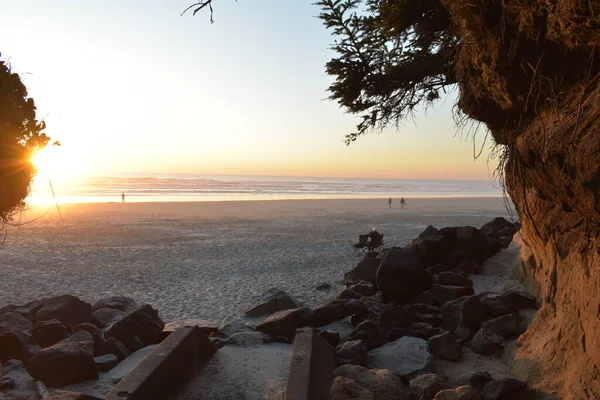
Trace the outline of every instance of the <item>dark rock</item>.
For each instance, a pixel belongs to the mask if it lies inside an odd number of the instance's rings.
[[[460,343],[464,343],[467,342],[471,339],[473,335],[473,331],[470,329],[466,327],[462,326],[459,326],[454,330],[453,334]]]
[[[225,338],[213,336],[209,338],[209,339],[216,348],[219,349],[225,346],[228,342],[229,338]],[[269,336],[267,335],[261,333],[262,335]]]
[[[379,316],[379,324],[384,331],[387,331],[394,328],[408,328],[413,321],[413,314],[406,310],[404,306],[399,305],[384,309]]]
[[[366,281],[363,280],[357,284],[351,286],[349,289],[356,293],[357,293],[362,296],[371,296],[375,294],[376,292],[374,284],[370,282]]]
[[[460,359],[462,355],[462,348],[456,343],[453,335],[449,331],[444,333],[430,337],[428,342],[430,351],[433,356],[438,359],[453,361],[456,361]]]
[[[357,313],[365,313],[366,309],[365,305],[356,300],[338,299],[317,307],[312,312],[310,319],[311,324],[317,327],[326,325]]]
[[[258,346],[269,343],[274,342],[274,338],[271,336],[261,332],[240,332],[230,336],[227,340],[227,344],[230,345],[242,346],[243,347]]]
[[[128,357],[132,352],[122,343],[113,337],[110,337],[105,340],[103,340],[98,344],[96,344],[95,349],[94,356],[102,356],[108,354],[113,354],[117,356],[120,361],[121,361]]]
[[[55,319],[59,321],[68,328],[72,328],[81,323],[89,322],[91,317],[91,305],[88,303],[81,300],[74,296],[68,294],[50,298],[44,302],[43,306],[39,309],[35,315],[36,322],[45,321]]]
[[[368,352],[367,359],[367,367],[371,369],[389,369],[396,373],[405,379],[410,379],[421,374],[430,372],[431,366],[431,356],[428,349],[428,345],[425,340],[407,336],[405,336],[397,340],[383,345]]]
[[[516,229],[515,224],[508,221],[502,217],[496,217],[491,221],[485,224],[480,228],[480,232],[487,236],[493,236],[497,237],[499,232],[506,228],[510,228],[510,227],[514,228],[516,233]]]
[[[53,392],[50,396],[45,398],[45,400],[104,400],[101,398],[97,397],[86,394],[68,391],[57,390]]]
[[[96,302],[92,307],[92,311],[96,311],[103,308],[109,308],[118,310],[127,313],[134,311],[137,307],[136,301],[132,298],[124,296],[112,296],[110,297],[104,298]]]
[[[485,235],[476,228],[467,226],[457,228],[457,239],[458,245],[468,253],[469,259],[477,263],[481,263],[490,256],[488,240]]]
[[[453,272],[440,272],[434,279],[438,284],[443,285],[464,286],[473,287],[473,281],[460,274]]]
[[[0,314],[3,314],[11,312],[17,313],[22,315],[26,317],[33,315],[42,307],[47,298],[44,298],[39,300],[35,300],[20,306],[10,304],[1,308],[0,309]]]
[[[461,286],[455,286],[434,284],[431,289],[433,297],[437,305],[442,306],[446,303],[450,301],[455,300],[461,297],[470,296],[474,294],[474,290],[473,287]]]
[[[481,392],[482,391],[485,384],[493,380],[493,379],[490,373],[486,371],[482,372],[478,372],[472,375],[469,379],[468,384],[473,387],[477,389]]]
[[[440,326],[441,322],[441,318],[440,314],[435,313],[423,314],[419,313],[415,313],[414,312],[413,317],[414,322],[423,322],[435,327]]]
[[[94,341],[94,355],[101,350],[101,346],[104,340],[103,332],[96,326],[90,323],[85,323],[76,326],[72,331],[72,333],[83,331],[90,333]]]
[[[172,321],[165,325],[163,332],[168,335],[173,332],[177,329],[181,327],[187,327],[189,328],[196,327],[198,334],[206,336],[211,336],[218,331],[218,327],[217,323],[208,320],[198,319],[183,319],[181,320]]]
[[[273,336],[283,336],[290,337],[294,335],[296,331],[296,329],[309,324],[310,313],[310,309],[306,308],[296,308],[298,309],[285,310],[274,313],[264,319],[256,326],[256,330]]]
[[[31,346],[32,340],[30,335],[19,330],[13,329],[5,329],[0,330],[0,360],[5,361],[11,359],[21,360],[22,361],[27,362],[31,356]]]
[[[391,300],[396,299],[410,301],[423,292],[431,288],[432,284],[432,278],[426,270],[421,267],[414,257],[410,250],[401,248],[391,248],[381,262],[377,274],[376,283],[378,288],[386,299]]]
[[[501,240],[497,237],[487,236],[489,247],[490,255],[496,254],[497,253],[501,251],[504,247],[504,243],[500,241]]]
[[[337,299],[341,300],[346,299],[346,300],[350,299],[359,300],[362,296],[359,294],[350,289],[345,289],[341,292],[340,292],[336,298]]]
[[[524,292],[512,291],[507,291],[502,293],[503,297],[506,298],[511,307],[516,311],[524,309],[537,309],[537,303],[536,298],[528,293]]]
[[[24,332],[28,332],[32,326],[32,322],[19,313],[13,312],[8,312],[0,315],[0,329],[12,329],[19,330]]]
[[[324,283],[319,285],[314,289],[323,291],[330,290],[332,287],[332,285],[331,285],[327,283]]]
[[[244,312],[245,317],[259,317],[265,315],[270,315],[278,311],[301,308],[302,306],[297,300],[287,294],[286,292],[274,289],[272,289],[266,293],[266,297],[259,303]]]
[[[419,338],[427,339],[435,334],[435,330],[433,326],[427,323],[421,322],[418,322],[410,324],[409,331],[412,334],[406,335],[408,336],[421,337]],[[418,336],[414,334],[418,332]]]
[[[44,321],[36,323],[31,330],[32,340],[43,348],[46,347],[51,346],[67,338],[68,334],[67,328],[57,320],[53,319],[53,320]]]
[[[365,371],[357,375],[355,379],[359,385],[369,390],[373,393],[376,400],[404,400],[404,388],[401,379],[392,371],[384,369],[374,369]]]
[[[406,311],[410,314],[416,314],[414,313],[425,314],[437,314],[440,310],[438,306],[420,303],[411,303],[413,304],[409,304],[404,307]]]
[[[350,334],[347,339],[348,341],[357,340],[362,340],[365,344],[369,350],[380,346],[386,342],[386,337],[384,332],[378,324],[371,320],[365,320],[356,326],[356,327]]]
[[[503,337],[491,331],[482,328],[476,332],[471,341],[471,346],[474,351],[479,354],[488,355],[492,355],[500,353],[503,349]]]
[[[490,331],[504,338],[508,335],[516,335],[521,333],[519,327],[519,321],[517,315],[513,314],[509,314],[487,321],[482,324],[482,329]]]
[[[440,312],[442,316],[441,327],[452,332],[459,326],[464,326],[474,331],[477,330],[485,319],[486,313],[485,307],[481,302],[478,297],[473,295],[473,296],[462,297],[448,302],[441,307]]]
[[[419,304],[435,305],[435,304],[431,290],[427,290],[414,298],[411,303],[415,304]]]
[[[385,332],[386,337],[388,342],[391,342],[405,336],[411,336],[416,337],[423,338],[421,334],[419,333],[418,332],[415,336],[408,328],[394,328]]]
[[[95,325],[100,328],[104,328],[118,321],[128,314],[120,310],[112,308],[102,308],[93,312],[92,315],[91,322]]]
[[[506,379],[493,380],[485,384],[482,391],[483,399],[486,400],[532,400],[535,398],[532,393],[528,390],[526,383],[512,378],[504,378]]]
[[[357,365],[366,366],[368,349],[365,343],[361,340],[353,340],[351,341],[347,341],[338,346],[336,350],[336,356],[338,365],[349,364],[353,364]]]
[[[481,272],[481,265],[473,261],[469,260],[465,260],[453,268],[452,268],[451,272],[457,273],[462,275],[466,277],[473,274],[477,274]]]
[[[358,365],[349,364],[345,364],[335,368],[333,372],[334,377],[341,376],[346,377],[352,379],[356,379],[357,376],[363,372],[368,371],[366,367]]]
[[[92,336],[87,332],[81,331],[58,343],[53,346],[38,351],[29,361],[26,368],[29,373],[34,379],[39,380],[52,387],[62,387],[66,385],[79,382],[90,379],[98,379],[98,372],[94,360],[93,353],[94,345]]]
[[[14,389],[16,385],[15,380],[9,377],[5,377],[5,378],[0,377],[0,390],[9,390]]]
[[[346,286],[350,286],[358,283],[363,280],[370,282],[375,283],[377,271],[381,262],[381,258],[372,257],[367,254],[357,265],[357,266],[347,273],[344,274],[344,282]]]
[[[326,330],[324,331],[320,331],[318,334],[324,339],[332,346],[337,347],[340,341],[340,335],[338,332],[331,330]]]
[[[433,400],[436,394],[441,391],[446,389],[450,389],[451,387],[442,377],[436,374],[423,374],[409,381],[410,393],[410,398],[414,400]]]
[[[117,356],[113,354],[107,354],[99,357],[95,357],[94,360],[96,364],[97,369],[100,371],[104,371],[104,372],[108,371],[118,364],[119,360]]]
[[[455,388],[457,389],[448,389],[438,392],[434,399],[435,400],[482,400],[481,395],[477,389],[467,385],[466,385]]]
[[[478,297],[485,306],[486,310],[486,314],[491,317],[498,317],[504,315],[511,314],[517,311],[512,308],[512,307],[507,298],[501,294],[489,292],[479,293]]]
[[[329,400],[345,400],[349,399],[358,400],[375,400],[374,394],[367,389],[361,386],[354,380],[342,376],[334,377],[330,392]]]
[[[248,327],[243,321],[239,320],[236,320],[229,322],[218,327],[218,331],[215,335],[222,338],[227,338],[236,333],[245,332],[252,332],[253,330]]]
[[[113,337],[120,341],[130,349],[134,351],[152,344],[159,343],[163,338],[163,330],[165,325],[158,315],[158,311],[148,304],[144,304],[135,310],[131,312],[117,322],[111,325],[105,332],[105,337]]]
[[[451,271],[453,267],[448,266],[444,264],[436,264],[438,265],[432,266],[427,268],[427,272],[428,272],[433,276],[438,274],[442,272],[447,272]]]

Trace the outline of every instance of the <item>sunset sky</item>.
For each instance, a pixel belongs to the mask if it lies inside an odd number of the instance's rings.
[[[37,104],[39,116],[47,122],[49,136],[63,145],[53,149],[57,166],[54,174],[108,175],[115,173],[175,173],[363,177],[430,179],[488,179],[496,163],[488,162],[489,141],[479,159],[473,161],[473,143],[456,133],[451,113],[456,94],[399,128],[365,136],[347,148],[343,142],[344,135],[354,129],[356,118],[347,114],[333,102],[325,100],[332,78],[324,73],[324,64],[335,54],[327,48],[334,39],[315,16],[320,11],[308,1],[246,0],[216,0],[215,24],[210,25],[208,12],[192,17],[191,13],[180,16],[191,0],[105,0],[98,2],[75,0],[0,0],[0,52],[22,76]]]

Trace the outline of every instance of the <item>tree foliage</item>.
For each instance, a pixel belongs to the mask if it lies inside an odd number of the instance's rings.
[[[450,32],[451,17],[439,0],[323,0],[315,3],[321,10],[319,17],[336,38],[332,49],[339,54],[325,65],[327,73],[335,77],[334,83],[329,87],[330,99],[335,100],[350,113],[359,115],[361,119],[356,131],[346,136],[346,144],[350,143],[366,132],[400,122],[410,116],[418,105],[436,100],[446,87],[455,83],[454,67],[459,40]]]
[[[12,72],[10,66],[0,60],[0,220],[3,224],[10,220],[16,210],[20,209],[25,205],[24,201],[28,193],[35,170],[31,161],[32,154],[46,145],[49,139],[44,132],[45,122],[37,120],[34,100],[28,97],[26,88],[18,74]]]

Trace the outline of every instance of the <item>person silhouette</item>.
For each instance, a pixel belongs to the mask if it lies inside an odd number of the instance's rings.
[[[389,208],[391,208],[392,200],[391,196],[388,200],[388,204]]]
[[[123,191],[121,195],[122,200],[123,204],[125,201],[125,194]]]
[[[402,208],[404,208],[404,207],[406,204],[406,202],[404,198],[402,197],[401,196],[400,203]]]

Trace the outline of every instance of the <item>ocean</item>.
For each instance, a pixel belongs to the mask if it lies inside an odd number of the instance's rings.
[[[33,185],[29,202],[33,204],[51,203],[96,202],[121,202],[121,193],[125,193],[127,202],[206,201],[229,200],[302,199],[343,198],[398,198],[402,196],[406,198],[459,197],[502,197],[502,190],[496,181],[383,179],[361,178],[286,177],[272,176],[231,176],[199,175],[141,174],[122,174],[117,176],[81,178],[57,181],[43,177],[37,177]]]

